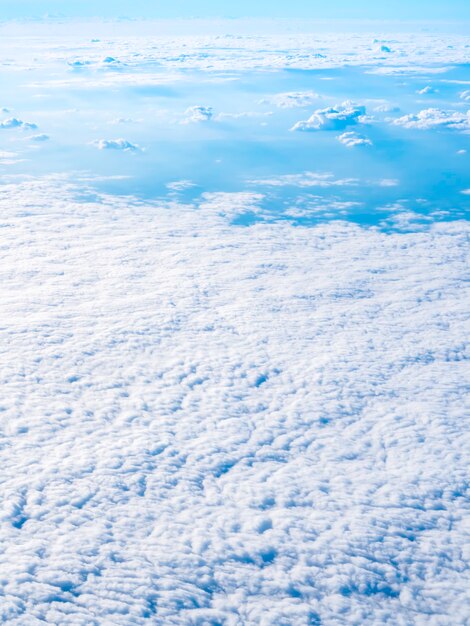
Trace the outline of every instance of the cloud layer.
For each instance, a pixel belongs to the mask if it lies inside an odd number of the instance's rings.
[[[2,467],[0,617],[12,625],[44,623],[87,626],[143,624],[252,626],[332,624],[465,624],[469,584],[463,553],[467,449],[463,435],[463,392],[469,375],[464,338],[468,333],[465,224],[437,224],[424,233],[389,235],[343,223],[310,229],[281,224],[234,228],[223,215],[258,201],[254,194],[212,197],[199,206],[145,204],[107,197],[77,204],[74,189],[63,179],[2,186],[2,273],[0,303],[4,349],[0,354]]]

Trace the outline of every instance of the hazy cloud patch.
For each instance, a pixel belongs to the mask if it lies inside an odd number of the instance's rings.
[[[129,152],[137,152],[141,150],[139,146],[127,140],[122,138],[116,139],[101,139],[92,143],[100,150],[113,150]]]
[[[259,104],[271,104],[279,108],[301,108],[310,106],[323,97],[313,91],[300,91],[298,92],[286,92],[272,95],[264,98],[258,101]]]
[[[344,145],[349,148],[360,146],[373,146],[372,141],[368,138],[364,136],[354,132],[345,132],[337,137],[338,141]]]
[[[207,122],[213,119],[213,108],[211,107],[198,105],[198,106],[189,107],[185,113],[185,117],[182,123],[196,123]]]

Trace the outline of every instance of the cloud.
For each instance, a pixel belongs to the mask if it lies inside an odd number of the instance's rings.
[[[237,21],[230,21],[230,33],[225,33],[228,23],[220,22],[203,25],[204,33],[195,31],[197,20],[183,28],[175,22],[165,24],[164,31],[157,32],[139,21],[122,23],[94,24],[100,31],[100,41],[92,43],[88,33],[79,42],[70,39],[68,21],[55,25],[57,46],[51,45],[50,30],[42,37],[35,36],[30,55],[26,56],[20,46],[9,46],[9,57],[13,67],[21,69],[36,68],[43,63],[45,48],[51,65],[68,63],[74,79],[87,80],[105,80],[113,75],[117,82],[116,68],[125,79],[127,72],[143,68],[142,76],[151,68],[170,70],[198,70],[212,75],[216,72],[235,72],[245,70],[309,70],[345,67],[372,67],[371,71],[426,74],[444,72],[455,65],[464,65],[470,62],[470,51],[464,34],[420,32],[398,32],[392,40],[382,39],[372,42],[368,32],[333,33],[320,29],[313,22],[293,25],[281,33],[279,23],[269,21],[269,32],[254,31],[253,24]],[[19,26],[4,25],[3,32],[14,36]],[[31,27],[26,25],[19,27],[31,34]]]
[[[291,130],[308,132],[312,131],[329,130],[342,130],[352,125],[355,125],[361,122],[361,118],[366,115],[366,107],[348,101],[339,106],[316,110],[308,120],[298,122],[293,126]]]
[[[248,112],[228,113],[222,112],[217,115],[215,119],[219,121],[219,120],[230,119],[242,119],[263,118],[273,116],[272,112],[246,111]]]
[[[262,99],[257,103],[262,104],[271,104],[280,108],[301,108],[310,106],[321,98],[319,94],[313,91],[299,91],[297,92],[286,92],[272,95]]]
[[[422,95],[426,95],[435,94],[439,93],[439,90],[436,89],[429,85],[423,88],[416,91],[417,94]]]
[[[194,123],[207,122],[211,120],[213,116],[213,111],[212,107],[200,106],[194,106],[186,109],[184,123]]]
[[[468,333],[468,223],[439,223],[422,232],[388,234],[342,222],[309,228],[282,223],[233,228],[225,216],[256,204],[254,197],[213,197],[196,205],[151,203],[95,194],[80,202],[76,198],[84,189],[60,178],[2,185],[0,204],[2,235],[2,280],[0,284],[0,312],[6,349],[0,353],[2,444],[0,563],[3,584],[0,615],[3,622],[63,624],[261,625],[466,623],[468,579],[461,556],[465,538],[467,451],[462,431],[463,399],[468,379],[468,354],[463,339]]]
[[[470,187],[469,189],[465,189],[460,192],[465,195],[470,195]]]
[[[374,111],[378,112],[389,113],[396,113],[400,112],[400,107],[388,103],[384,103],[374,107]]]
[[[395,76],[409,76],[435,74],[444,74],[450,71],[452,68],[448,66],[443,66],[433,67],[430,65],[421,65],[418,63],[416,58],[414,63],[412,62],[408,65],[403,65],[397,66],[395,65],[376,67],[370,70],[367,73],[373,74]]]
[[[141,122],[144,120],[140,120],[128,117],[121,117],[110,120],[109,124],[117,125],[122,124],[132,124]]]
[[[392,215],[384,221],[382,225],[401,231],[416,232],[420,230],[426,230],[429,224],[433,219],[431,216],[411,211],[402,210]]]
[[[24,161],[24,159],[19,159],[17,153],[9,151],[6,151],[0,150],[0,164],[4,166],[13,165],[15,165]]]
[[[141,149],[138,145],[130,142],[122,138],[117,139],[113,139],[109,140],[105,139],[98,140],[92,143],[99,149],[102,150],[118,150],[122,151],[133,152],[140,151]]]
[[[383,44],[376,48],[376,52],[379,53],[391,54],[392,53],[392,49],[387,45]]]
[[[74,69],[81,69],[91,67],[116,68],[121,68],[124,64],[118,59],[114,57],[110,56],[105,56],[98,59],[86,59],[78,58],[67,61],[68,66]]]
[[[231,220],[234,218],[248,214],[261,214],[262,210],[260,206],[265,197],[263,194],[250,192],[207,192],[202,194],[201,199],[200,208],[206,215],[217,216],[222,216]]]
[[[435,108],[431,108],[420,111],[418,114],[410,114],[396,119],[391,123],[408,128],[414,128],[426,130],[431,129],[447,128],[454,130],[466,131],[470,130],[470,111],[464,113],[452,111],[447,111]]]
[[[346,132],[337,137],[338,141],[345,145],[347,147],[352,148],[350,147],[364,146],[368,145],[369,146],[373,145],[371,140],[364,136],[358,134],[354,132]]]
[[[461,99],[465,101],[470,102],[470,90],[465,90],[459,94]]]
[[[38,142],[45,142],[49,140],[50,139],[49,135],[45,134],[36,134],[25,138],[31,141]]]
[[[33,123],[25,122],[19,119],[13,117],[2,121],[0,121],[0,129],[13,129],[32,130],[37,128],[37,125]]]
[[[193,188],[197,185],[190,180],[180,180],[178,181],[174,181],[167,184],[166,186],[170,191],[177,192],[185,191],[189,189]]]
[[[337,179],[332,173],[310,172],[308,171],[301,174],[291,174],[268,178],[250,180],[249,183],[262,186],[283,187],[288,186],[309,188],[314,187],[325,188],[332,187],[355,186],[359,183],[359,179],[353,178]]]
[[[399,185],[399,180],[395,179],[383,179],[379,181],[379,186],[384,187],[394,187]]]

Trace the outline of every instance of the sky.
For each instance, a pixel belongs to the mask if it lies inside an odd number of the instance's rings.
[[[469,623],[470,569],[464,567],[469,455],[466,428],[470,330],[468,264],[470,200],[470,30],[463,2],[403,0],[376,1],[256,0],[127,0],[0,0],[0,501],[0,625],[129,626],[343,626],[347,624],[432,626]],[[65,14],[98,19],[1,21],[1,17],[39,16],[62,9]],[[202,16],[208,19],[112,20],[125,13],[153,18]],[[209,19],[217,14],[247,19]]]
[[[297,17],[327,19],[382,19],[419,20],[457,20],[470,19],[470,3],[466,0],[453,0],[445,2],[441,0],[396,0],[392,2],[366,0],[336,0],[332,2],[313,0],[291,0],[287,2],[274,2],[270,0],[239,0],[235,1],[205,0],[188,1],[184,0],[163,1],[141,0],[103,0],[99,1],[83,0],[6,0],[0,0],[0,19],[25,18],[42,16],[46,14],[60,14],[66,16],[87,16],[116,17],[120,16],[158,18],[225,17]]]

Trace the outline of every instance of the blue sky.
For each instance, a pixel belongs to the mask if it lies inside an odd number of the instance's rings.
[[[268,0],[239,0],[235,1],[207,0],[164,0],[104,0],[98,1],[82,0],[0,0],[0,19],[27,17],[58,13],[69,16],[95,16],[112,17],[121,16],[138,17],[208,17],[212,16],[235,17],[251,16],[262,17],[289,17],[373,19],[436,19],[455,20],[470,19],[470,2],[466,0],[452,0],[445,2],[441,0],[394,0],[393,2],[365,0],[335,0],[331,2],[312,0],[291,0],[287,2]]]

